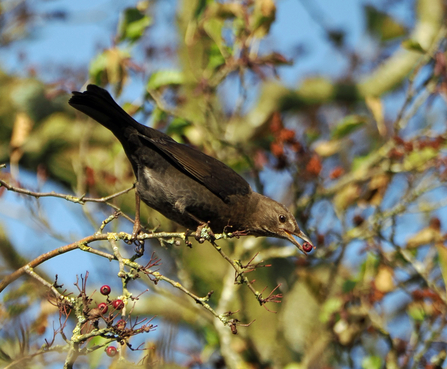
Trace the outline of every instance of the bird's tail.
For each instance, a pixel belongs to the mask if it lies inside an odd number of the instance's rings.
[[[69,101],[69,104],[76,109],[84,113],[98,122],[110,130],[119,138],[121,135],[124,129],[130,126],[137,128],[139,124],[127,113],[118,105],[107,91],[95,85],[88,85],[86,91],[82,92],[78,92],[74,91],[72,96]]]

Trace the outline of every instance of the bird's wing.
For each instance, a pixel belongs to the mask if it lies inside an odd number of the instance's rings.
[[[206,188],[226,202],[229,202],[229,195],[248,195],[251,191],[250,186],[246,180],[226,165],[218,160],[205,154],[198,150],[186,145],[178,143],[170,138],[160,137],[147,137],[146,135],[140,134],[139,136],[147,141],[165,156],[169,158],[176,167],[197,181],[203,184]]]

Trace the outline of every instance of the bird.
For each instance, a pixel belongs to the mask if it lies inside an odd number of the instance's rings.
[[[68,104],[95,120],[113,133],[121,144],[133,169],[136,179],[136,211],[133,236],[137,235],[142,229],[139,217],[140,201],[159,212],[167,218],[190,230],[199,229],[207,224],[213,233],[232,233],[262,237],[271,237],[288,240],[306,255],[314,247],[310,239],[299,227],[293,214],[283,205],[272,199],[254,191],[245,179],[224,163],[187,144],[182,144],[160,131],[137,122],[117,104],[108,91],[94,84],[89,84],[84,92],[73,91]],[[302,246],[295,237],[304,241]]]

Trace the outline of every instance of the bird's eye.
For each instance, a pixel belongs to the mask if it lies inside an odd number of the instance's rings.
[[[284,215],[280,215],[279,218],[280,223],[285,223],[286,221],[286,216]]]

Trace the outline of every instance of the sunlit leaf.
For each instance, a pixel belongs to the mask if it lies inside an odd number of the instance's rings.
[[[367,22],[367,28],[370,33],[374,35],[382,41],[386,41],[391,40],[395,38],[404,36],[406,33],[406,28],[395,20],[394,18],[387,14],[378,10],[374,7],[370,5],[365,6],[365,10]]]
[[[276,6],[273,0],[255,0],[255,8],[250,21],[252,30],[256,35],[258,37],[263,37],[269,33],[270,27],[274,21],[276,16]]]
[[[376,272],[380,262],[379,258],[375,255],[371,253],[368,253],[365,261],[362,265],[361,268],[362,280],[367,283],[368,283],[374,280],[376,275]]]
[[[362,369],[381,369],[382,367],[382,358],[381,358],[377,356],[366,356],[362,361],[362,365],[361,363]]]
[[[108,83],[113,84],[121,83],[127,78],[127,70],[124,65],[126,60],[130,57],[129,52],[115,47],[106,50],[95,58],[90,64],[89,73],[93,83],[100,84],[104,84]]]
[[[121,41],[127,40],[125,41],[135,42],[143,35],[146,28],[150,25],[152,21],[150,17],[146,15],[136,8],[127,8],[123,13],[119,24],[118,31],[118,40]]]
[[[407,248],[416,248],[420,246],[426,245],[440,240],[442,236],[439,230],[429,226],[423,229],[408,239],[406,244]]]
[[[156,90],[162,87],[172,85],[181,85],[184,81],[184,76],[182,72],[175,70],[161,70],[152,74],[148,81],[147,87],[152,90]]]
[[[334,297],[326,300],[322,307],[320,315],[320,321],[324,323],[328,322],[332,315],[340,310],[344,303],[342,299],[338,297]]]
[[[425,319],[427,315],[424,309],[421,305],[420,303],[411,303],[408,308],[408,313],[412,319],[419,322],[423,322]]]
[[[350,205],[357,199],[358,199],[361,190],[359,186],[353,183],[352,183],[345,186],[337,192],[334,198],[333,202],[336,208],[340,210],[345,209]]]
[[[216,45],[212,45],[209,50],[209,54],[208,57],[209,59],[207,67],[211,70],[213,70],[219,67],[224,64],[225,64],[225,58],[222,53],[220,48]],[[226,54],[230,54],[227,51]]]
[[[303,369],[303,366],[301,364],[295,363],[291,363],[287,364],[284,368],[285,369]]]
[[[314,77],[310,78],[306,78],[302,83],[298,91],[298,97],[308,104],[310,105],[314,103],[321,103],[322,101],[329,100],[334,97],[336,93],[336,89],[331,81],[325,78],[321,77]]]
[[[369,96],[365,98],[365,101],[368,107],[372,113],[376,122],[379,133],[381,136],[385,136],[386,132],[386,127],[384,121],[383,105],[381,99],[377,97]]]
[[[381,265],[375,278],[375,287],[381,292],[385,293],[393,291],[395,288],[395,284],[393,279],[394,275],[394,271],[391,267],[383,265]]]
[[[369,165],[368,165],[371,154],[366,154],[368,155],[363,155],[355,156],[352,161],[352,166],[351,170],[354,171],[356,171],[361,170],[366,168],[367,170],[369,167]]]
[[[404,41],[401,43],[402,47],[408,50],[415,51],[422,53],[424,53],[426,52],[423,48],[419,42],[413,39],[408,39]]]
[[[211,18],[208,18],[208,19],[204,21],[203,26],[204,29],[209,36],[215,43],[217,47],[221,50],[222,50],[223,46],[222,29],[224,25],[224,20],[219,18],[213,18],[215,17]]]
[[[339,123],[337,125],[332,132],[332,138],[337,139],[342,138],[355,131],[361,127],[367,122],[367,118],[363,116],[355,115],[351,115],[346,117]]]
[[[436,244],[436,246],[439,257],[439,263],[442,275],[442,276],[447,290],[447,248],[443,245],[444,244],[440,242]]]
[[[331,156],[335,154],[340,151],[341,148],[343,147],[341,141],[337,140],[332,140],[328,141],[319,141],[315,144],[314,151],[319,155],[323,157],[326,157]]]
[[[425,164],[430,160],[435,158],[439,155],[439,151],[431,147],[426,147],[421,150],[417,151],[413,151],[406,156],[402,166],[405,171],[409,171],[414,170],[423,169]]]
[[[245,6],[241,3],[233,2],[219,3],[214,1],[209,5],[208,10],[211,15],[219,17],[225,19],[230,19],[236,17],[240,18],[244,16],[245,12]]]
[[[207,6],[208,5],[206,4],[210,2],[206,0],[198,0],[196,8],[194,12],[194,18],[197,18],[202,15],[205,10]]]
[[[27,140],[28,136],[31,131],[33,124],[33,122],[28,115],[24,112],[18,112],[14,121],[13,131],[10,142],[10,146],[13,148],[18,148],[22,146],[25,142]]]

